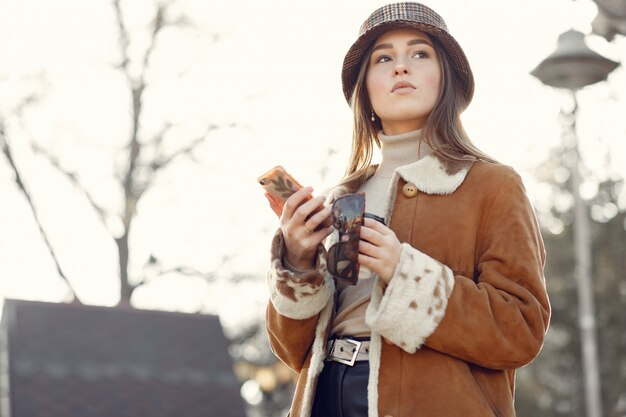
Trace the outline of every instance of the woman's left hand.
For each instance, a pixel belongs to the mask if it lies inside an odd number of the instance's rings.
[[[401,254],[402,249],[401,244],[392,230],[381,223],[375,220],[368,218],[364,218],[364,222],[361,227],[360,236],[358,262],[375,273],[388,285],[395,270]]]

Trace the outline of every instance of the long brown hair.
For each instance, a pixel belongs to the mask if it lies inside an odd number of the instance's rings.
[[[439,97],[422,130],[421,137],[433,150],[441,158],[453,161],[458,161],[472,158],[492,162],[497,162],[493,158],[483,152],[472,143],[464,129],[460,118],[461,114],[469,104],[463,93],[463,88],[452,67],[449,56],[436,38],[431,36],[439,61],[442,76]],[[365,180],[367,169],[371,164],[375,144],[379,149],[381,145],[377,137],[378,132],[383,129],[379,119],[371,120],[373,112],[365,83],[373,43],[364,56],[351,99],[351,106],[353,114],[353,135],[351,156],[343,179],[342,184],[355,181],[359,183]]]

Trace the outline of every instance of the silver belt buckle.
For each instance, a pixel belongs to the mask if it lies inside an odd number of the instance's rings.
[[[355,340],[346,338],[344,339],[336,339],[348,342],[355,345],[355,349],[350,360],[343,359],[335,357],[334,353],[336,346],[336,340],[333,344],[330,355],[333,356],[332,360],[351,366],[353,366],[356,361],[362,342]]]

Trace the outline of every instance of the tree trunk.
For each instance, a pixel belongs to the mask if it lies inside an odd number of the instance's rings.
[[[124,233],[120,238],[116,238],[116,242],[118,250],[119,264],[120,290],[120,299],[117,305],[130,305],[130,300],[134,288],[129,281],[128,271],[129,251],[128,241],[129,233],[129,227],[127,227]]]

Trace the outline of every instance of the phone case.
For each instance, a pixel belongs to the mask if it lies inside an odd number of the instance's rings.
[[[282,207],[288,198],[302,187],[283,167],[279,165],[273,168],[266,173],[260,176],[257,180],[259,183],[280,205]]]

